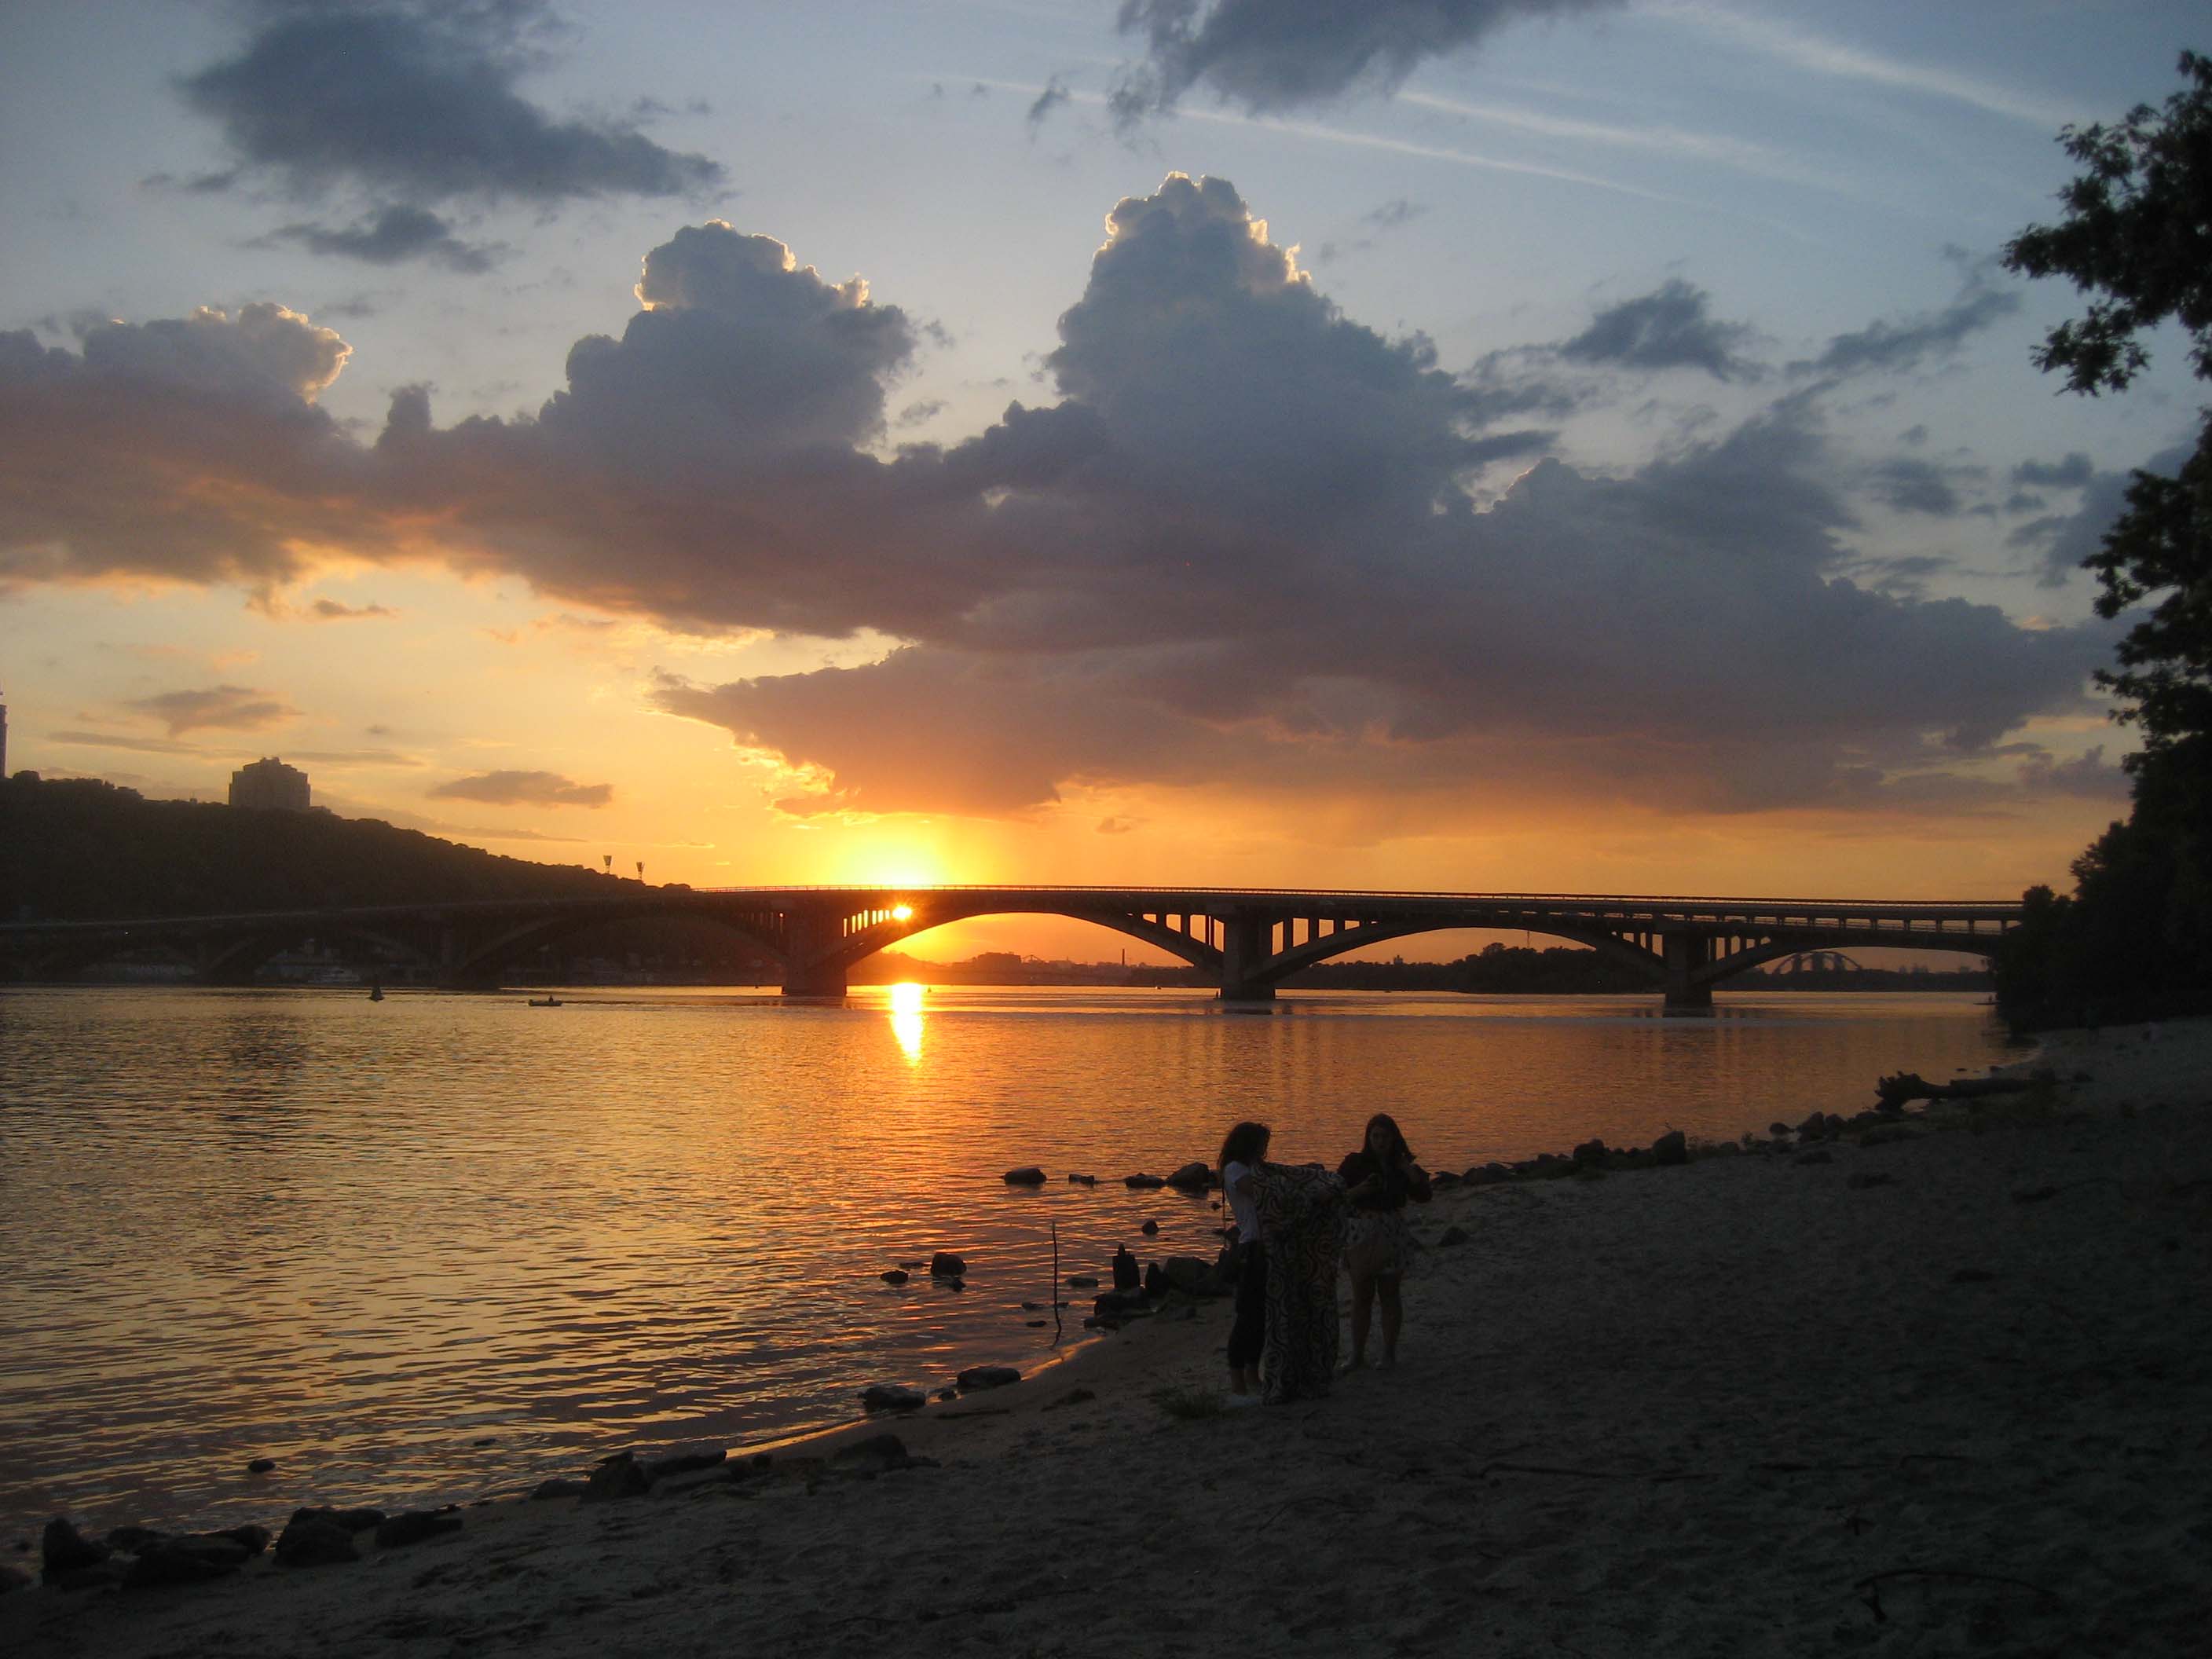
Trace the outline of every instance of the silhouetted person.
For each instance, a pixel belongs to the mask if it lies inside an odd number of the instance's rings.
[[[1242,1121],[1229,1131],[1219,1151],[1218,1167],[1235,1237],[1230,1253],[1237,1266],[1234,1322],[1228,1342],[1227,1359],[1231,1378],[1231,1400],[1238,1404],[1255,1401],[1261,1392],[1261,1364],[1265,1345],[1267,1270],[1252,1191],[1252,1174],[1265,1157],[1272,1135],[1267,1125]]]
[[[1372,1305],[1378,1298],[1382,1305],[1382,1367],[1394,1365],[1402,1312],[1400,1290],[1413,1248],[1403,1212],[1408,1201],[1427,1203],[1432,1194],[1429,1177],[1417,1164],[1395,1118],[1379,1112],[1367,1122],[1362,1147],[1346,1157],[1337,1173],[1346,1184],[1352,1212],[1344,1243],[1344,1264],[1352,1280],[1352,1367],[1364,1365]]]
[[[1156,1261],[1146,1265],[1144,1278],[1144,1291],[1149,1297],[1157,1297],[1164,1294],[1169,1287],[1168,1279],[1160,1263]]]

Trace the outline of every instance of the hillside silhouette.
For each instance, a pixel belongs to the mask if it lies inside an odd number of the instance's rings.
[[[96,920],[499,898],[576,896],[617,891],[617,878],[591,871],[501,856],[372,819],[344,819],[326,813],[242,810],[219,804],[148,800],[133,791],[94,781],[40,781],[25,773],[0,784],[0,917],[14,920]]]

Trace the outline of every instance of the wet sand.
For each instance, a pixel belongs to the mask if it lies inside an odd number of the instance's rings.
[[[687,1476],[614,1504],[512,1501],[466,1510],[461,1533],[323,1568],[282,1569],[264,1557],[233,1579],[179,1589],[19,1589],[0,1596],[0,1651],[35,1655],[602,1653],[1211,1654],[1247,1647],[1289,1653],[1716,1654],[2201,1653],[2212,1583],[2212,1023],[2056,1037],[2038,1059],[2065,1081],[2045,1093],[1984,1107],[1942,1106],[1903,1139],[1701,1155],[1685,1167],[1449,1191],[1419,1216],[1425,1270],[1409,1284],[1402,1364],[1342,1377],[1329,1400],[1208,1416],[1172,1415],[1160,1396],[1218,1394],[1226,1302],[1159,1315],[1023,1383],[778,1450],[767,1474]],[[889,1431],[925,1466],[871,1474],[839,1454]]]

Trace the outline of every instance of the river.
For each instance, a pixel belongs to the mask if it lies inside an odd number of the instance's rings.
[[[1212,1253],[1218,1215],[1200,1199],[1125,1188],[1121,1176],[1212,1158],[1229,1123],[1249,1115],[1274,1126],[1274,1157],[1337,1162],[1374,1110],[1391,1110],[1431,1170],[1528,1157],[1591,1137],[1641,1146],[1670,1127],[1717,1141],[1822,1109],[1860,1110],[1883,1072],[1979,1073],[2002,1058],[2002,1033],[1976,995],[1723,994],[1711,1019],[1662,1019],[1656,999],[1289,993],[1268,1012],[1231,1012],[1200,992],[909,988],[857,992],[842,1005],[787,1004],[757,992],[575,990],[550,1009],[511,997],[161,988],[0,990],[0,1542],[64,1512],[88,1528],[279,1521],[295,1502],[457,1502],[527,1484],[626,1444],[752,1443],[849,1419],[869,1382],[936,1385],[969,1363],[1031,1364],[1080,1339],[1081,1293],[1062,1336],[1043,1325],[1055,1225],[1063,1273],[1100,1273],[1117,1242],[1146,1257]],[[966,1290],[878,1276],[941,1249],[967,1258]],[[1008,1188],[1005,1170],[1035,1163],[1050,1175],[1042,1188]]]

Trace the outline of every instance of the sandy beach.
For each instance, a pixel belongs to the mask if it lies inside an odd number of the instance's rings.
[[[750,1454],[617,1502],[509,1499],[462,1510],[459,1531],[323,1567],[282,1567],[265,1554],[221,1581],[174,1588],[16,1588],[0,1596],[0,1652],[45,1656],[821,1653],[1191,1654],[1227,1652],[1582,1654],[2200,1654],[2212,1596],[2212,1023],[2057,1035],[2035,1059],[2056,1085],[1978,1109],[1944,1103],[1905,1129],[1703,1152],[1686,1165],[1449,1190],[1419,1216],[1424,1271],[1409,1283],[1403,1363],[1340,1378],[1328,1400],[1214,1414],[1228,1303],[1176,1306],[1023,1382],[777,1450],[763,1469]],[[913,1462],[890,1468],[867,1441],[889,1432]]]

